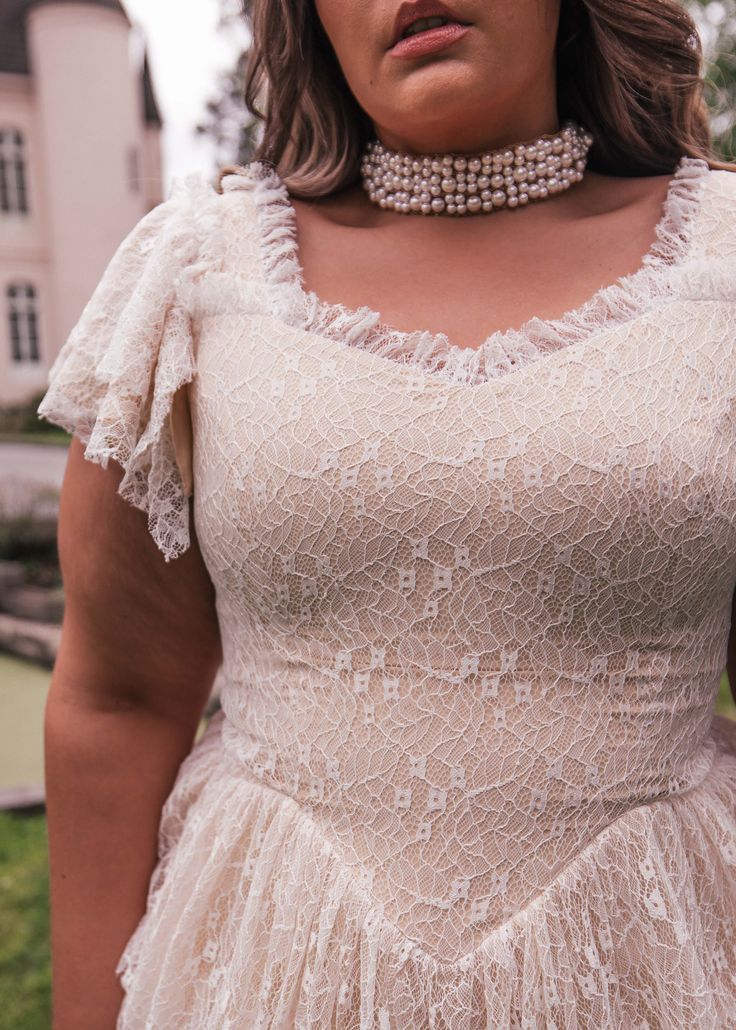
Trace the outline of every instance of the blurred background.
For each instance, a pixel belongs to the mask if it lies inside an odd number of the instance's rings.
[[[0,0],[0,361],[0,1030],[43,1030],[50,1027],[50,965],[48,951],[47,862],[43,780],[43,709],[59,638],[64,599],[56,552],[56,518],[69,436],[36,416],[50,366],[120,242],[146,212],[168,197],[174,178],[197,170],[214,179],[220,165],[250,161],[259,128],[241,100],[251,35],[242,0],[21,0]],[[685,3],[696,21],[707,61],[707,92],[715,146],[723,158],[736,161],[736,0],[695,0]],[[733,719],[736,715],[724,673],[717,710]],[[216,684],[199,733],[217,704]]]

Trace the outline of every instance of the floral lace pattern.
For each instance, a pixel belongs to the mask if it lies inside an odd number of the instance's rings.
[[[484,1030],[488,1027],[680,1030],[736,1027],[736,723],[714,716],[736,582],[736,371],[733,342],[736,293],[736,176],[684,158],[671,185],[656,244],[639,269],[563,318],[491,335],[478,353],[453,347],[441,334],[404,334],[379,325],[375,312],[326,305],[303,289],[287,199],[273,171],[254,164],[225,179],[221,195],[196,175],[185,180],[125,240],[56,364],[41,412],[88,439],[88,458],[121,460],[130,497],[146,506],[161,550],[171,558],[186,544],[185,487],[166,405],[186,382],[192,418],[191,483],[198,542],[215,588],[223,646],[221,709],[183,763],[163,810],[147,908],[116,966],[125,990],[117,1030],[325,1030]]]

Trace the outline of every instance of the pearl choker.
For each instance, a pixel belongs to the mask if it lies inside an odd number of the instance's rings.
[[[375,203],[401,213],[442,214],[466,214],[490,212],[503,207],[516,208],[561,192],[582,180],[587,160],[587,153],[593,142],[593,136],[574,121],[568,119],[557,133],[543,135],[532,141],[476,154],[413,154],[387,149],[377,138],[369,141],[362,156],[360,169],[364,188]]]

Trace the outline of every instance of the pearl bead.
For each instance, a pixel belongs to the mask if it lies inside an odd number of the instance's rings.
[[[406,214],[414,213],[459,215],[468,213],[491,212],[501,207],[516,208],[560,193],[582,180],[587,163],[587,152],[594,142],[592,134],[575,122],[568,119],[556,133],[479,154],[411,154],[392,151],[375,139],[369,142],[358,163],[364,188],[370,200],[383,208]]]

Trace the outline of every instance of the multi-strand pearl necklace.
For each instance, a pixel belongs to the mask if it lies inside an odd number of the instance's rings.
[[[486,152],[471,154],[409,154],[387,148],[377,138],[369,141],[362,156],[360,169],[364,188],[373,202],[401,213],[442,214],[465,214],[490,212],[504,207],[515,208],[558,193],[582,180],[587,161],[587,153],[593,142],[593,136],[575,121],[567,120],[558,132],[541,136],[534,140]]]

